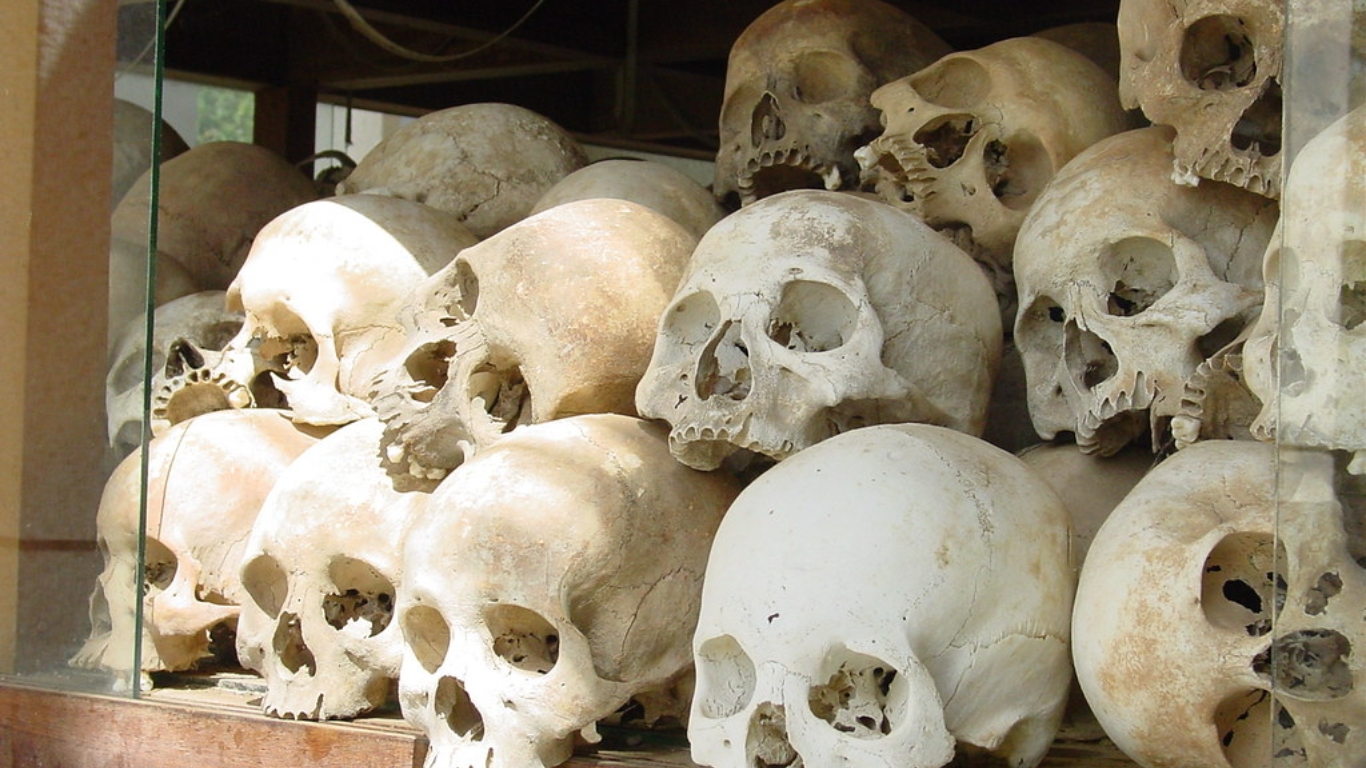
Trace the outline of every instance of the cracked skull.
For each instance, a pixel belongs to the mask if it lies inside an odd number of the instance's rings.
[[[167,378],[154,394],[152,425],[155,431],[197,413],[224,407],[287,407],[296,421],[320,425],[341,424],[374,415],[368,400],[373,377],[386,366],[404,338],[398,318],[400,304],[415,286],[448,263],[458,251],[478,241],[452,215],[406,200],[369,195],[352,195],[311,202],[286,212],[264,227],[227,294],[227,307],[245,313],[244,326],[220,354],[182,346],[178,375]]]
[[[1043,758],[1058,728],[1071,679],[1068,639],[1073,582],[1067,514],[1056,494],[1018,459],[974,437],[927,424],[872,426],[829,439],[773,467],[742,491],[719,528],[707,569],[694,648],[698,678],[688,730],[694,761],[717,768],[761,768],[845,765],[854,768],[939,768],[955,757],[989,753],[1013,766],[1034,766]]]
[[[107,480],[97,517],[97,535],[105,566],[91,599],[92,634],[72,661],[73,666],[128,671],[140,642],[142,671],[184,671],[206,663],[235,662],[233,632],[244,595],[238,573],[245,542],[263,502],[280,473],[319,437],[302,431],[276,410],[256,410],[215,412],[184,422],[148,443],[145,557],[139,564],[140,450],[123,460]],[[138,584],[140,578],[144,598],[141,629],[136,625]]]
[[[841,189],[858,186],[858,166],[853,153],[878,134],[878,113],[867,101],[876,87],[926,66],[951,50],[931,30],[899,9],[878,0],[784,0],[757,17],[735,41],[728,60],[713,192],[722,202],[746,204],[779,191],[800,188]]]
[[[690,637],[695,626],[707,554],[717,525],[739,488],[724,474],[695,472],[672,460],[662,428],[639,419],[613,413],[568,418],[520,429],[456,469],[432,494],[427,513],[410,532],[405,553],[405,577],[397,616],[407,644],[398,686],[404,717],[429,738],[428,768],[549,768],[568,760],[576,736],[595,740],[595,724],[633,699],[669,686],[691,671]]]
[[[848,193],[798,189],[766,198],[721,220],[698,244],[683,282],[660,320],[654,355],[636,394],[640,414],[671,424],[670,445],[679,460],[698,469],[711,470],[740,450],[778,460],[832,435],[872,423],[921,421],[980,435],[1002,344],[999,315],[990,284],[969,256],[914,217],[885,204]]]
[[[1279,213],[1276,202],[1227,184],[1212,181],[1190,188],[1170,179],[1171,131],[1164,127],[1149,127],[1106,138],[1075,158],[1057,176],[1024,220],[1016,247],[1015,267],[1020,307],[1014,335],[1025,365],[1030,415],[1038,433],[1046,439],[1070,431],[1083,451],[1109,455],[1151,432],[1154,450],[1165,441],[1168,421],[1179,412],[1186,385],[1198,367],[1254,321],[1262,303],[1261,261]]]
[[[1122,0],[1117,17],[1121,56],[1119,90],[1125,108],[1140,108],[1150,121],[1176,129],[1171,172],[1180,183],[1194,185],[1202,178],[1228,183],[1268,197],[1279,198],[1281,182],[1282,102],[1281,77],[1285,4],[1277,0]]]
[[[473,103],[431,112],[396,130],[375,147],[337,187],[338,194],[368,193],[393,196],[424,204],[455,215],[477,238],[484,239],[526,217],[538,199],[562,178],[588,164],[582,147],[561,127],[540,114],[512,104]]]
[[[1333,768],[1358,765],[1366,749],[1366,664],[1358,647],[1366,635],[1366,483],[1345,471],[1346,457],[1241,440],[1214,440],[1198,442],[1167,458],[1134,487],[1097,533],[1082,571],[1073,623],[1077,677],[1092,709],[1113,741],[1142,766],[1193,765],[1235,768],[1275,765]]]
[[[383,706],[393,698],[403,651],[402,633],[392,619],[402,578],[402,550],[407,529],[423,510],[434,483],[407,479],[400,491],[380,464],[382,423],[372,418],[346,425],[310,448],[283,472],[263,504],[242,557],[241,579],[246,595],[238,622],[237,645],[241,665],[260,672],[269,686],[261,704],[266,714],[299,719],[348,718]]]
[[[625,200],[589,199],[565,203],[528,218],[462,253],[449,265],[416,288],[405,312],[407,349],[376,383],[375,407],[386,424],[385,444],[388,461],[395,472],[437,478],[519,426],[585,413],[634,413],[634,389],[649,361],[656,323],[676,286],[695,243],[693,236],[664,214]]]
[[[1058,43],[1032,36],[1004,40],[976,50],[949,54],[924,69],[879,87],[871,96],[871,104],[881,112],[884,132],[858,153],[864,180],[888,203],[907,210],[949,236],[997,275],[997,283],[1008,282],[1013,245],[1023,217],[1056,171],[1079,152],[1100,139],[1126,129],[1128,121],[1109,76],[1085,56]]]

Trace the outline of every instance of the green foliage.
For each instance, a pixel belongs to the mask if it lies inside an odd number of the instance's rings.
[[[215,87],[201,87],[197,95],[197,143],[216,141],[230,141],[253,142],[254,96],[251,92]]]

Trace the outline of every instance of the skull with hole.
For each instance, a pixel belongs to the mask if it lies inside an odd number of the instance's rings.
[[[452,263],[415,289],[403,316],[408,335],[406,350],[377,381],[375,407],[386,424],[385,452],[392,471],[436,479],[519,426],[585,413],[635,414],[632,397],[649,360],[657,321],[675,288],[696,241],[677,223],[655,210],[625,200],[589,199],[565,203],[528,218],[460,254]]]
[[[707,189],[681,170],[657,161],[618,158],[599,161],[573,172],[557,183],[540,198],[532,210],[532,215],[564,203],[593,198],[608,198],[628,200],[656,210],[668,216],[698,238],[725,215],[725,211]]]
[[[694,648],[698,679],[688,731],[694,761],[717,768],[844,765],[850,768],[939,768],[955,757],[989,753],[1013,766],[1034,766],[1043,758],[1059,726],[1071,676],[1068,646],[1073,584],[1067,513],[1057,495],[1019,460],[979,439],[930,424],[877,425],[830,438],[773,467],[742,491],[718,529],[707,569]]]
[[[831,435],[869,424],[918,421],[944,425],[975,435],[983,430],[990,389],[1001,356],[1002,336],[998,308],[986,278],[966,254],[911,215],[864,196],[819,190],[795,190],[775,195],[733,213],[713,227],[698,244],[681,285],[661,318],[653,357],[636,393],[639,413],[671,424],[670,447],[681,462],[702,470],[715,469],[730,457],[780,460]]]
[[[424,509],[434,482],[405,478],[401,491],[381,466],[379,441],[384,425],[372,417],[342,427],[308,450],[283,472],[263,504],[242,557],[241,580],[246,593],[238,620],[237,647],[240,664],[261,673],[269,687],[261,703],[266,714],[299,719],[348,718],[385,705],[393,694],[403,653],[402,634],[392,619],[402,578],[402,551],[406,530]]]
[[[153,373],[149,386],[154,392],[170,376],[177,375],[190,348],[219,351],[241,330],[242,314],[225,309],[224,291],[203,291],[175,299],[156,309],[153,320],[151,365]],[[139,445],[141,439],[144,360],[146,345],[145,317],[140,317],[126,325],[115,344],[106,381],[106,411],[110,444],[121,460]],[[231,392],[219,387],[215,396],[229,400]],[[245,405],[245,401],[238,401],[237,407]]]
[[[393,196],[424,204],[455,215],[477,238],[484,239],[526,217],[537,200],[562,178],[588,164],[583,149],[564,129],[542,115],[522,107],[504,103],[474,103],[443,109],[425,115],[393,132],[370,151],[336,188],[339,194],[367,193]]]
[[[1366,750],[1366,662],[1357,648],[1366,634],[1366,485],[1329,452],[1282,448],[1278,458],[1276,447],[1255,441],[1210,440],[1193,444],[1158,464],[1117,506],[1094,539],[1080,579],[1073,624],[1075,671],[1092,709],[1113,741],[1144,768],[1181,765],[1241,768],[1274,765],[1337,768],[1360,765]]]
[[[1128,118],[1119,103],[1114,82],[1097,64],[1062,44],[1034,37],[1017,37],[971,51],[952,53],[923,69],[877,88],[870,101],[882,114],[884,133],[858,152],[864,180],[885,201],[910,212],[953,239],[987,268],[1000,295],[1009,296],[1012,251],[1021,220],[1053,175],[1076,154],[1097,141],[1128,128]]]
[[[417,203],[373,195],[354,195],[311,202],[286,212],[264,227],[227,294],[228,307],[245,313],[245,324],[220,355],[189,347],[181,350],[182,371],[158,388],[153,405],[153,428],[162,428],[203,411],[234,405],[244,398],[257,407],[288,407],[296,421],[319,425],[341,424],[374,415],[367,400],[374,375],[388,365],[403,337],[397,313],[413,287],[444,266],[462,249],[478,241],[454,216]],[[228,398],[204,391],[223,389]]]
[[[1279,237],[1274,238],[1266,259],[1267,306],[1280,310],[1263,312],[1244,349],[1245,379],[1264,405],[1253,427],[1259,436],[1283,444],[1355,451],[1354,471],[1366,474],[1366,408],[1362,408],[1360,386],[1366,375],[1366,223],[1366,108],[1358,108],[1310,140],[1296,156],[1288,172]]]
[[[430,743],[427,768],[521,768],[558,765],[569,758],[575,738],[596,739],[595,724],[635,698],[666,687],[691,670],[690,640],[696,621],[707,555],[717,525],[739,486],[724,473],[699,473],[672,460],[663,428],[642,420],[617,414],[594,413],[521,428],[462,465],[431,494],[427,513],[409,532],[397,617],[407,644],[398,686],[404,718],[425,732]]]
[[[857,186],[858,166],[853,153],[879,132],[878,114],[867,101],[876,87],[928,65],[951,50],[935,33],[900,9],[879,0],[783,0],[756,18],[735,41],[729,55],[719,127],[721,144],[716,157],[713,193],[728,206],[744,205],[782,190],[805,188],[843,189]]]
[[[1167,438],[1168,421],[1180,411],[1186,384],[1198,367],[1254,321],[1262,303],[1261,261],[1279,213],[1276,202],[1225,183],[1209,182],[1193,187],[1176,184],[1170,176],[1172,129],[1156,126],[1122,133],[1098,142],[1063,168],[1025,218],[1014,253],[1020,307],[1014,334],[1025,365],[1030,413],[1038,434],[1049,439],[1070,431],[1083,451],[1109,455],[1151,432],[1155,451]]]
[[[186,671],[204,663],[235,662],[233,632],[244,595],[238,573],[245,544],[262,503],[284,468],[319,439],[317,431],[304,432],[276,410],[254,409],[212,413],[184,422],[148,443],[145,560],[139,565],[140,449],[123,460],[107,480],[97,517],[97,537],[105,565],[91,598],[92,635],[72,660],[73,666],[128,671],[140,643],[142,671]],[[136,625],[138,579],[144,591],[142,628]]]
[[[1282,37],[1285,25],[1285,3],[1280,0],[1121,0],[1117,20],[1120,48],[1119,97],[1126,108],[1140,108],[1152,123],[1174,127],[1176,135],[1170,171],[1179,183],[1194,185],[1202,178],[1225,182],[1271,198],[1279,198],[1281,182],[1282,96],[1280,81],[1283,55]]]

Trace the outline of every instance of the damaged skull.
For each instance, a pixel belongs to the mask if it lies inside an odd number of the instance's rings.
[[[636,394],[639,413],[671,424],[670,447],[681,462],[701,470],[715,469],[739,450],[778,461],[827,437],[868,424],[917,421],[938,424],[976,435],[982,432],[992,382],[1001,356],[1002,336],[996,301],[987,280],[969,256],[913,216],[882,203],[852,194],[817,190],[794,190],[766,198],[721,220],[698,244],[681,285],[660,320],[654,355]]]

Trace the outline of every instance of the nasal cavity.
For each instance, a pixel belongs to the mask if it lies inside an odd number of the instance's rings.
[[[273,648],[282,666],[293,674],[297,674],[302,670],[307,670],[306,674],[312,677],[316,672],[316,661],[313,654],[304,641],[301,630],[301,621],[297,614],[287,612],[281,614],[273,640]]]
[[[770,93],[765,93],[756,106],[752,114],[751,137],[752,146],[756,149],[765,143],[779,141],[784,137],[786,130],[776,98]]]
[[[800,757],[789,741],[786,728],[784,707],[765,702],[758,706],[751,718],[746,747],[748,759],[745,764],[754,768],[784,768],[795,765],[800,765]]]
[[[744,400],[749,394],[752,383],[749,362],[749,351],[741,333],[742,325],[728,320],[722,324],[720,331],[713,336],[701,353],[695,378],[696,393],[699,399],[708,400],[714,396],[727,398],[734,401]]]

